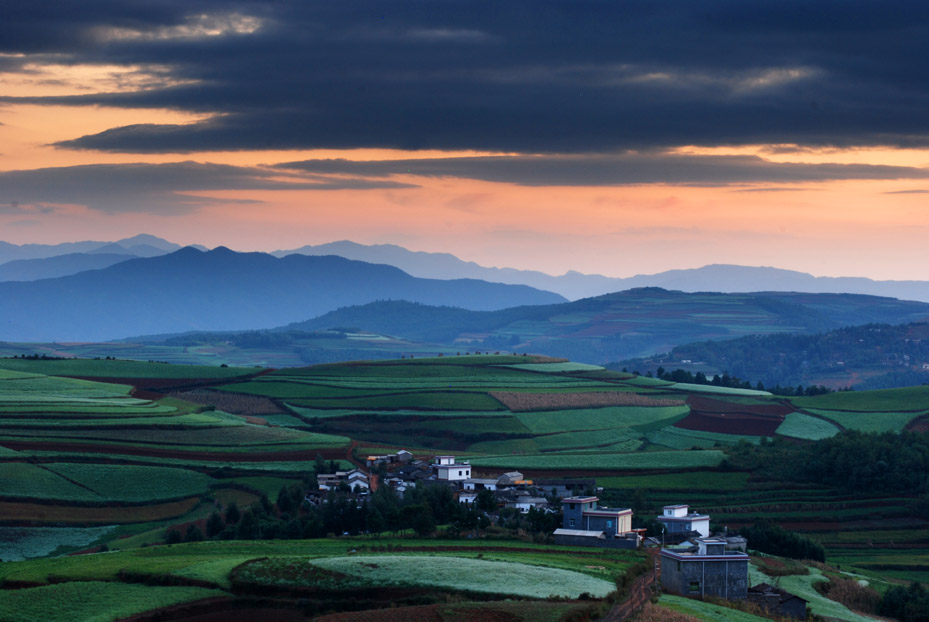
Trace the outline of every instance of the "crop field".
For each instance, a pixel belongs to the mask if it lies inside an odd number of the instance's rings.
[[[929,403],[929,385],[893,389],[866,391],[843,391],[812,397],[798,397],[790,398],[792,403],[805,409],[821,409],[843,411],[902,412],[925,410],[925,404]]]
[[[865,411],[838,411],[815,408],[805,408],[805,412],[820,416],[835,422],[845,429],[853,429],[868,432],[882,432],[891,431],[898,432],[904,429],[912,420],[926,415],[929,411],[907,412]]]
[[[228,379],[256,374],[255,368],[243,368],[196,365],[181,365],[124,360],[64,359],[0,359],[0,369],[51,376],[67,376],[87,378],[169,378]]]
[[[617,391],[595,391],[576,393],[538,393],[494,391],[490,394],[513,412],[523,411],[586,408],[604,406],[640,406],[644,407],[661,406],[678,406],[683,405],[683,400],[665,399],[660,399],[629,392]]]
[[[611,407],[588,409],[561,410],[542,412],[518,413],[514,415],[535,434],[554,433],[568,431],[593,430],[615,428],[629,428],[641,425],[649,425],[659,421],[675,419],[687,414],[690,409],[685,405],[678,406],[652,407]]]
[[[658,431],[647,434],[646,439],[651,443],[674,449],[685,450],[695,447],[706,448],[718,445],[730,445],[743,441],[756,444],[760,442],[761,436],[740,435],[685,429],[673,426],[667,426]]]
[[[69,583],[17,590],[0,590],[0,618],[6,622],[32,622],[39,620],[50,622],[108,621],[187,602],[226,595],[223,591],[194,587],[167,587],[91,581],[78,583]]]
[[[559,363],[544,363],[524,364],[508,365],[509,368],[523,370],[549,373],[556,372],[579,372],[600,371],[605,369],[601,366],[574,362],[561,362]]]
[[[786,415],[783,423],[778,427],[776,431],[779,435],[808,440],[819,440],[832,437],[839,432],[839,428],[828,421],[797,412],[793,412]]]
[[[5,527],[0,530],[0,559],[7,561],[20,561],[26,559],[48,555],[61,548],[83,548],[98,540],[113,530],[114,525],[88,528],[36,527]]]
[[[349,557],[333,557],[312,559],[305,562],[322,569],[351,577],[355,581],[340,579],[352,587],[390,586],[394,587],[429,586],[476,592],[497,593],[534,598],[546,598],[553,595],[568,598],[576,598],[585,592],[599,599],[616,588],[614,583],[577,572],[526,564],[459,557],[423,556],[360,555]],[[256,568],[248,567],[249,575],[260,579],[262,567],[259,561]]]
[[[574,453],[514,456],[488,456],[471,458],[471,462],[473,466],[488,467],[546,470],[586,470],[590,471],[629,470],[687,469],[715,467],[724,459],[725,454],[718,450],[646,452],[604,454]]]
[[[716,386],[685,383],[673,383],[668,389],[690,393],[700,393],[739,396],[771,396],[771,393],[765,391],[746,389],[723,387]]]
[[[611,476],[597,477],[597,484],[604,487],[631,490],[635,489],[652,490],[675,490],[686,491],[689,497],[693,492],[704,491],[715,493],[722,491],[734,491],[746,489],[750,475],[743,472],[721,472],[693,471],[689,472],[649,475]]]

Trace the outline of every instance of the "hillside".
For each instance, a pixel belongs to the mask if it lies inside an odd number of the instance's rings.
[[[700,371],[709,376],[722,372],[755,382],[760,381],[766,386],[824,385],[832,388],[853,387],[860,389],[876,389],[908,386],[929,383],[929,324],[919,323],[898,325],[880,324],[847,327],[812,335],[783,334],[750,336],[724,341],[705,341],[677,346],[668,353],[658,356],[620,361],[609,366],[616,369],[625,368],[653,372],[660,366],[668,370],[681,369],[695,373]]]
[[[491,312],[477,312],[393,302],[379,302],[357,307],[343,308],[317,318],[287,326],[287,330],[323,330],[335,327],[349,327],[416,341],[457,345],[461,347],[492,350],[509,349],[564,357],[588,363],[600,363],[671,350],[675,345],[707,339],[728,339],[753,334],[788,333],[796,334],[815,333],[845,326],[870,322],[901,323],[929,318],[929,304],[868,296],[841,294],[755,293],[747,294],[687,293],[651,288],[642,288],[556,305],[514,308]]]
[[[471,280],[440,281],[414,278],[396,268],[353,261],[337,257],[311,257],[296,255],[279,259],[263,253],[237,253],[221,247],[205,253],[189,247],[160,257],[133,259],[103,269],[42,281],[0,283],[0,339],[15,341],[102,341],[134,335],[202,330],[241,330],[276,326],[325,313],[339,307],[386,299],[402,299],[431,304],[460,306],[480,310],[498,309],[519,304],[549,304],[565,300],[560,296],[526,287],[495,284]]]

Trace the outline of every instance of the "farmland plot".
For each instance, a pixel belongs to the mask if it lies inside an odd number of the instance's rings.
[[[693,451],[640,452],[611,454],[595,453],[564,453],[518,456],[488,456],[471,458],[471,464],[475,466],[505,468],[553,470],[613,470],[686,469],[718,466],[726,455],[720,450]]]
[[[817,417],[813,417],[797,412],[786,414],[784,421],[777,429],[777,434],[784,436],[809,440],[819,440],[833,437],[839,432],[839,428],[834,424]]]
[[[627,406],[520,413],[514,415],[532,432],[537,434],[630,427],[646,424],[653,424],[658,421],[674,419],[688,413],[690,408],[685,405],[651,407]]]
[[[574,598],[585,592],[601,598],[616,588],[613,583],[577,572],[518,563],[482,560],[464,557],[375,555],[370,556],[332,557],[311,559],[304,561],[292,560],[292,563],[304,563],[352,577],[339,582],[353,586],[381,586],[404,587],[427,586],[486,593],[499,593],[536,598],[546,598],[551,595]],[[261,562],[248,566],[248,575],[254,577],[260,582],[263,568]]]

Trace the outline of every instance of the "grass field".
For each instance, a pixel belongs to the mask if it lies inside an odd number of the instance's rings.
[[[39,619],[45,622],[105,622],[181,603],[227,595],[222,591],[193,587],[166,587],[89,581],[15,590],[0,590],[0,618],[5,622],[34,622]]]
[[[821,409],[807,408],[806,412],[831,420],[846,429],[852,429],[867,432],[899,432],[912,420],[927,413],[927,411],[912,412],[860,411],[838,411]]]
[[[728,445],[735,444],[741,441],[757,444],[762,437],[745,435],[731,434],[684,429],[671,426],[666,426],[660,430],[646,435],[646,439],[653,444],[660,445],[673,449],[686,450],[693,447],[706,448],[721,445]]]
[[[549,454],[534,456],[493,456],[472,458],[471,462],[473,466],[526,469],[563,470],[613,470],[688,469],[717,466],[724,458],[725,454],[718,450],[704,450],[702,451],[678,451],[635,453],[595,454],[581,453]]]
[[[809,440],[819,440],[832,437],[839,432],[839,428],[833,424],[823,419],[796,412],[787,413],[783,422],[777,429],[777,434],[784,436]]]
[[[244,368],[197,365],[183,365],[122,360],[74,359],[9,359],[0,359],[0,368],[8,370],[54,376],[77,376],[87,378],[176,378],[226,379],[256,374],[256,368]]]
[[[867,391],[843,391],[812,397],[798,397],[790,398],[792,403],[805,409],[820,409],[842,411],[883,412],[907,412],[926,409],[925,405],[929,402],[929,386],[924,385],[904,388]]]

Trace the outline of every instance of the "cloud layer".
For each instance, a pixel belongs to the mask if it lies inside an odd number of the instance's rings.
[[[741,0],[598,1],[532,0],[425,3],[405,1],[301,2],[155,0],[143,3],[97,0],[45,10],[41,3],[2,2],[0,66],[9,67],[53,55],[57,63],[166,67],[171,80],[139,90],[60,97],[3,98],[7,101],[165,108],[215,115],[192,125],[132,125],[62,141],[61,147],[135,153],[192,152],[203,150],[341,148],[460,149],[528,153],[584,153],[690,145],[753,144],[929,146],[929,4],[909,1],[867,2],[861,0],[748,3]]]

